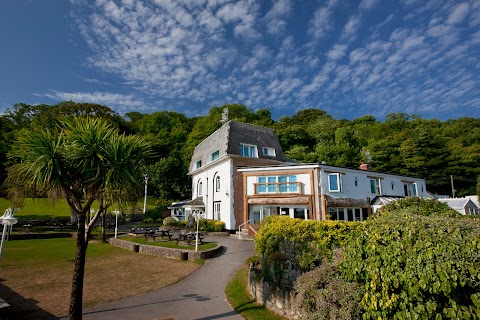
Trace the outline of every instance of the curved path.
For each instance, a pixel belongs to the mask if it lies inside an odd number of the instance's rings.
[[[241,241],[228,237],[207,237],[205,241],[214,241],[224,246],[223,254],[211,259],[207,259],[202,267],[183,280],[173,285],[136,296],[117,301],[88,310],[84,310],[83,319],[99,319],[106,320],[110,319],[161,320],[166,319],[189,320],[226,319],[242,319],[229,304],[224,293],[226,285],[235,272],[242,267],[248,257],[254,254],[253,241]],[[128,284],[125,284],[125,290],[128,290]]]

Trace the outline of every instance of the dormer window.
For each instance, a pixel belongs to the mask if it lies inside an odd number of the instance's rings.
[[[257,146],[253,145],[242,144],[240,145],[241,149],[241,155],[247,157],[258,158]]]
[[[195,169],[199,169],[202,165],[202,164],[201,160],[200,160],[196,162],[195,165]]]
[[[264,147],[263,150],[263,155],[267,156],[274,157],[276,156],[275,149],[273,148],[268,147]]]
[[[211,154],[211,161],[213,161],[219,158],[219,150],[216,151]]]

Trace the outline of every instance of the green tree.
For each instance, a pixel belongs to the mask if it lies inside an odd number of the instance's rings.
[[[24,132],[15,142],[12,156],[21,161],[9,168],[7,180],[11,198],[16,204],[24,196],[32,191],[43,194],[49,194],[56,198],[63,197],[77,216],[77,248],[73,276],[69,315],[69,319],[82,319],[83,287],[86,253],[91,230],[98,217],[105,209],[105,202],[100,200],[100,207],[90,221],[86,218],[95,199],[122,199],[134,189],[142,187],[142,164],[150,155],[149,146],[138,136],[120,135],[118,131],[102,119],[82,118],[72,119],[64,124],[61,130],[54,132],[44,129]]]

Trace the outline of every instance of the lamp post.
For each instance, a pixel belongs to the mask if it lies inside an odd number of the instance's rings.
[[[148,176],[149,175],[145,173],[144,176],[145,186],[145,190],[144,203],[143,214],[147,213],[146,212],[147,193]]]
[[[115,239],[117,239],[118,223],[118,216],[121,212],[116,209],[116,210],[111,213],[115,214],[116,217],[115,222],[115,236],[114,234]]]
[[[194,215],[197,221],[196,232],[196,238],[195,247],[195,251],[198,251],[198,246],[199,230],[199,222],[201,218],[201,214],[200,211],[197,211]]]
[[[3,230],[2,237],[0,245],[0,262],[1,260],[1,256],[2,254],[5,237],[7,230],[8,226],[12,226],[18,222],[18,220],[17,219],[13,217],[14,213],[12,209],[8,208],[7,210],[6,208],[4,215],[0,217],[1,223],[4,225]],[[1,269],[1,265],[0,263],[0,267]]]

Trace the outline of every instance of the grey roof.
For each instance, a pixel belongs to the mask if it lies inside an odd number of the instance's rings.
[[[231,120],[222,125],[221,127],[196,146],[191,161],[189,171],[194,171],[197,161],[202,161],[202,167],[211,162],[211,154],[218,150],[220,159],[225,156],[241,156],[240,144],[256,145],[259,159],[266,159],[279,161],[283,162],[287,160],[284,155],[277,136],[273,129],[263,127]],[[264,147],[275,149],[275,156],[267,156],[262,153]]]
[[[438,199],[438,201],[447,203],[451,208],[456,209],[463,209],[467,207],[476,207],[476,206],[472,200],[468,198],[449,198],[447,199]]]
[[[205,205],[202,197],[198,197],[186,203],[184,203],[182,207],[205,207]]]

